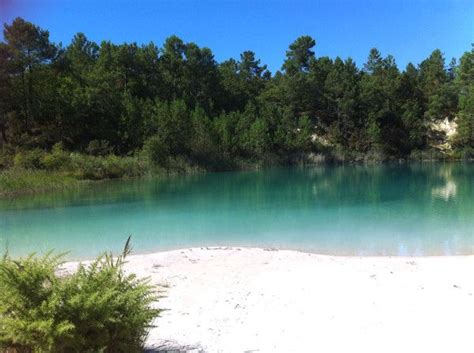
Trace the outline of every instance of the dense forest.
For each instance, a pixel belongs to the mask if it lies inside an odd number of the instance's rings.
[[[385,57],[376,49],[370,50],[367,61],[360,67],[351,59],[318,57],[315,52],[315,40],[309,36],[298,37],[288,48],[281,70],[272,74],[252,51],[244,51],[239,58],[217,63],[211,50],[171,35],[160,48],[153,43],[142,45],[135,43],[114,44],[109,41],[95,43],[81,33],[76,34],[68,46],[50,42],[49,32],[18,17],[10,24],[4,24],[4,38],[0,48],[0,168],[20,166],[43,168],[59,167],[72,154],[95,157],[136,158],[144,156],[153,163],[165,167],[177,161],[210,169],[232,168],[245,163],[291,163],[307,156],[321,155],[341,160],[407,158],[417,158],[424,151],[440,152],[458,158],[471,158],[474,154],[474,48],[467,51],[459,60],[453,59],[447,64],[442,52],[436,48],[420,65],[409,64],[401,71],[391,55]],[[433,127],[442,121],[457,124],[457,132],[448,139]]]

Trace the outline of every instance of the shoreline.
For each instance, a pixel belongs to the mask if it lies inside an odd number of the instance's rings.
[[[255,245],[231,245],[227,246],[221,245],[213,245],[209,246],[198,246],[165,248],[161,250],[139,251],[132,250],[132,254],[126,257],[130,260],[141,259],[147,257],[159,256],[161,254],[186,251],[222,251],[220,250],[231,251],[236,250],[236,251],[259,250],[267,252],[292,252],[317,256],[320,257],[346,258],[353,259],[357,258],[378,259],[412,259],[435,258],[453,258],[474,257],[474,252],[470,252],[450,254],[414,254],[410,255],[386,254],[370,254],[334,253],[327,253],[316,250],[306,250],[297,248],[285,247],[270,247]],[[95,256],[79,256],[72,258],[65,258],[63,263],[69,265],[82,263],[87,264],[102,254],[100,253]],[[118,255],[122,251],[111,251],[114,257]],[[28,254],[19,256],[20,257],[29,255]],[[110,251],[105,251],[105,253],[110,253]]]
[[[63,190],[71,190],[83,186],[100,184],[102,182],[108,182],[134,180],[138,181],[149,178],[162,178],[213,173],[219,173],[262,170],[276,168],[284,168],[303,167],[308,168],[322,166],[333,166],[356,165],[366,166],[375,165],[406,164],[453,163],[474,163],[474,159],[470,158],[441,158],[427,159],[393,158],[368,160],[362,159],[337,159],[333,160],[326,156],[323,161],[308,163],[286,163],[264,166],[257,163],[247,165],[234,168],[219,170],[209,170],[203,169],[179,171],[171,170],[157,173],[152,171],[148,171],[142,175],[132,176],[126,176],[114,178],[84,179],[75,177],[68,173],[43,169],[21,169],[8,168],[0,169],[0,177],[6,178],[5,182],[9,182],[8,177],[8,173],[19,173],[14,176],[15,179],[29,177],[34,174],[42,174],[38,177],[34,177],[26,182],[29,186],[14,187],[10,189],[0,190],[0,199],[10,199],[54,193]],[[38,185],[31,185],[31,179],[38,183]],[[46,180],[42,180],[46,176]]]
[[[474,255],[406,257],[370,256],[342,256],[322,255],[291,250],[232,247],[212,247],[206,248],[193,248],[130,256],[124,269],[143,277],[149,277],[152,284],[159,286],[164,296],[156,305],[164,310],[149,333],[147,345],[151,352],[175,349],[196,352],[294,352],[320,350],[326,352],[354,351],[381,352],[420,351],[445,351],[468,352],[471,345],[470,330],[474,325]],[[67,271],[73,271],[78,262],[64,264]]]
[[[162,250],[153,250],[141,252],[135,252],[132,248],[132,254],[127,257],[127,259],[132,260],[136,258],[153,257],[162,254],[187,251],[247,251],[282,252],[290,252],[320,257],[343,258],[353,259],[357,258],[362,259],[401,259],[446,258],[453,258],[474,257],[474,252],[459,253],[453,254],[415,254],[411,255],[375,254],[362,254],[340,253],[326,253],[315,250],[306,250],[298,248],[284,247],[270,247],[255,245],[228,245],[211,245],[209,246],[200,246],[178,247],[166,248]],[[92,257],[86,257],[83,259],[74,259],[65,261],[68,263],[78,263],[83,262],[85,263],[91,261]]]

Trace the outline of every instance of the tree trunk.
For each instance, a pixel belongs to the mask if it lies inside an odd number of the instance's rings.
[[[22,77],[22,83],[23,99],[23,103],[24,123],[24,128],[27,133],[29,130],[29,100],[28,96],[27,87],[25,80],[25,75],[24,70],[21,75]]]
[[[6,128],[5,124],[0,124],[0,134],[2,138],[4,143],[7,144],[8,142],[6,134]]]

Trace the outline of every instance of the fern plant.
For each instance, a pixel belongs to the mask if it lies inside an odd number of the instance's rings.
[[[94,353],[98,352],[111,353],[140,352],[153,319],[159,315],[159,310],[152,307],[159,298],[158,294],[146,279],[142,279],[133,274],[125,274],[123,267],[125,260],[131,251],[129,238],[122,253],[115,258],[109,253],[104,254],[88,265],[81,264],[76,272],[68,276],[58,276],[58,272],[63,256],[49,253],[41,257],[33,255],[21,260],[15,260],[6,255],[0,262],[0,350],[13,349],[19,353],[63,353],[67,352]]]

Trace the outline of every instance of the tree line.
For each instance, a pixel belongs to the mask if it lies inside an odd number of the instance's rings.
[[[442,52],[437,49],[418,65],[408,64],[404,70],[399,69],[392,55],[384,56],[375,48],[370,51],[367,61],[360,69],[352,59],[317,57],[315,53],[315,40],[309,36],[298,37],[288,48],[281,70],[272,74],[252,51],[244,51],[239,58],[217,62],[211,50],[171,35],[160,48],[153,43],[141,45],[134,43],[115,44],[109,41],[94,43],[82,33],[76,34],[69,45],[63,46],[50,41],[49,32],[21,18],[17,18],[10,24],[4,24],[4,39],[0,44],[0,145],[3,150],[50,149],[59,142],[65,150],[93,154],[133,155],[146,150],[156,164],[164,165],[170,157],[181,156],[203,165],[238,159],[252,161],[267,158],[284,159],[291,155],[320,151],[365,155],[374,153],[386,158],[403,158],[430,148],[431,124],[446,119],[457,122],[457,133],[451,142],[454,150],[474,154],[474,49],[465,52],[462,57],[447,64]]]

